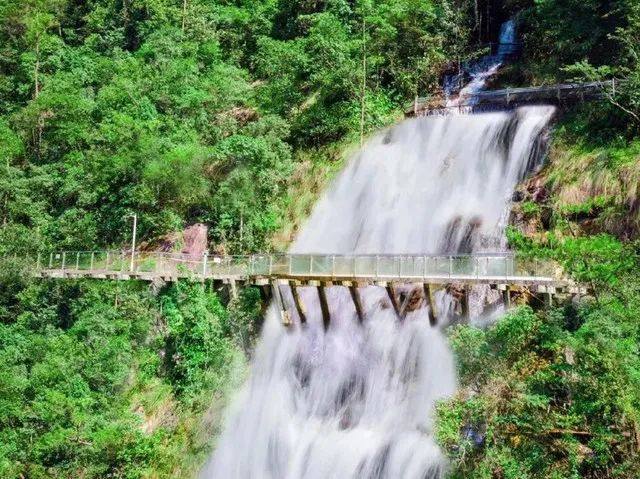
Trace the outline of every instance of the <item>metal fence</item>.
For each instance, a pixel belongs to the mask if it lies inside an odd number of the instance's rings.
[[[562,273],[555,264],[547,261],[527,260],[508,254],[440,255],[318,255],[296,254],[261,254],[242,256],[219,256],[206,254],[202,256],[171,253],[150,252],[102,251],[61,251],[37,255],[34,268],[40,273],[72,273],[96,277],[102,274],[134,274],[152,276],[215,278],[235,277],[244,278],[257,276],[319,278],[339,278],[422,279],[507,279],[524,278],[559,279]]]
[[[618,88],[624,85],[625,81],[614,79],[600,82],[561,84],[533,87],[509,88],[477,92],[472,95],[468,100],[453,105],[447,106],[442,98],[430,98],[416,97],[412,103],[407,105],[404,113],[413,115],[424,114],[430,115],[437,114],[448,114],[452,109],[465,112],[484,111],[492,106],[499,109],[513,105],[520,105],[538,103],[547,103],[580,102],[595,99],[601,99],[608,95],[615,96]]]

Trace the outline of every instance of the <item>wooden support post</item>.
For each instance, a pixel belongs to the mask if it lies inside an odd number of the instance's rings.
[[[328,330],[330,323],[330,313],[326,294],[325,285],[321,285],[317,287],[322,314],[324,329],[326,331]]]
[[[464,284],[463,289],[463,293],[461,303],[461,311],[463,319],[468,320],[470,315],[469,306],[469,300],[470,286]]]
[[[357,284],[352,284],[349,288],[359,322],[362,323],[364,320],[364,312],[362,304],[361,298]]]
[[[275,300],[276,306],[280,315],[283,326],[290,326],[291,322],[289,313],[285,310],[284,303],[281,293],[280,288],[277,282],[272,282],[271,285],[272,292],[272,296]]]
[[[434,291],[435,287],[427,283],[423,284],[425,300],[428,306],[429,310],[429,321],[431,326],[435,326],[437,323],[437,313],[434,295]]]
[[[265,316],[266,312],[271,301],[273,297],[272,293],[272,289],[269,285],[264,285],[259,287],[260,294],[261,298],[261,316]],[[210,280],[210,284],[214,283]]]
[[[392,306],[396,314],[396,315],[400,316],[400,310],[395,290],[393,284],[390,284],[386,286],[386,290]]]
[[[306,323],[306,315],[304,305],[301,299],[296,285],[294,281],[291,281],[290,284],[291,289],[294,300],[295,305],[301,324]]]
[[[272,298],[272,291],[269,285],[263,285],[259,287],[259,288],[261,299],[264,303],[268,303]]]
[[[403,298],[401,306],[400,304],[399,316],[401,320],[404,320],[406,316],[407,310],[408,307],[410,302],[411,296],[411,294],[408,294]],[[403,295],[401,293],[401,300]]]
[[[229,291],[230,297],[235,301],[238,297],[236,282],[234,279],[229,279]]]
[[[509,285],[506,285],[502,292],[503,304],[504,302],[505,309],[509,309],[511,306],[511,298],[510,289]]]

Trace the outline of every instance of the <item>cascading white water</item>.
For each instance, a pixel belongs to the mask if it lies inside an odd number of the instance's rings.
[[[384,289],[368,286],[362,293],[366,318],[360,325],[348,291],[342,286],[327,290],[332,323],[325,333],[316,288],[300,288],[308,323],[300,325],[290,292],[284,292],[288,310],[292,312],[294,325],[286,330],[274,308],[269,313],[255,354],[251,376],[234,403],[218,447],[201,478],[257,479],[440,478],[446,473],[446,461],[432,439],[432,412],[435,401],[453,394],[456,384],[453,360],[440,330],[429,326],[426,308],[410,311],[402,322],[389,305]],[[470,252],[502,249],[505,211],[516,184],[538,159],[537,144],[553,112],[553,107],[528,107],[509,112],[464,116],[430,117],[407,120],[374,139],[353,159],[315,209],[291,251],[297,253],[359,253],[408,254]]]
[[[475,103],[473,95],[486,88],[488,80],[493,77],[508,58],[516,52],[518,48],[517,42],[516,21],[512,19],[505,22],[501,25],[498,47],[496,54],[483,57],[479,60],[464,65],[462,71],[445,79],[444,91],[447,98],[447,107],[458,107],[463,106],[472,107]],[[460,82],[468,75],[471,79],[461,90],[459,87]]]
[[[290,289],[282,287],[287,310],[293,315],[293,326],[284,328],[277,307],[271,305],[253,360],[251,376],[232,405],[217,449],[201,475],[202,479],[434,479],[446,475],[447,462],[433,439],[433,409],[435,402],[451,395],[457,386],[452,356],[439,328],[429,326],[427,307],[410,310],[402,321],[396,315],[383,288],[367,287],[361,290],[365,320],[360,324],[348,289],[334,286],[327,291],[331,322],[326,332],[316,287],[299,288],[308,321],[301,325]],[[525,107],[514,111],[476,115],[432,116],[405,121],[373,139],[348,165],[315,209],[291,250],[295,253],[341,254],[409,254],[494,252],[503,250],[507,207],[517,182],[540,161],[539,147],[546,126],[554,112],[553,107]],[[440,324],[444,324],[452,299],[442,291],[437,298]],[[487,78],[499,67],[500,59],[492,56],[480,78]],[[481,310],[486,302],[486,289],[480,288],[474,304]],[[484,79],[468,88],[468,95],[484,87]],[[515,30],[503,29],[504,39]]]

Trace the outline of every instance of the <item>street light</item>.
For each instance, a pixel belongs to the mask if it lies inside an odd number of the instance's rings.
[[[136,243],[137,225],[137,214],[133,214],[129,216],[133,218],[133,226],[132,241],[131,252],[130,267],[130,271],[134,271],[134,267],[135,247]]]

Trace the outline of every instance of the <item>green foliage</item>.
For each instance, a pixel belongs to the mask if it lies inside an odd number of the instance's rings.
[[[31,281],[18,284],[5,282],[11,273],[4,267],[2,286],[12,286],[17,296],[0,295],[2,318],[0,322],[0,476],[10,478],[192,477],[207,453],[211,427],[201,420],[215,397],[214,407],[220,408],[238,362],[231,341],[222,332],[228,314],[215,294],[206,292],[200,284],[178,283],[154,298],[142,284]]]
[[[588,114],[584,116],[588,121],[593,136],[613,138],[623,133],[632,138],[640,129],[640,49],[640,6],[636,0],[618,0],[611,2],[568,0],[538,0],[532,1],[516,2],[525,9],[520,14],[525,31],[525,41],[524,70],[530,74],[529,82],[543,83],[559,81],[599,81],[614,78],[619,80],[615,91],[605,96],[607,101],[587,108]],[[571,18],[571,22],[566,22],[566,18]]]
[[[600,235],[572,238],[568,238],[563,241],[557,253],[566,269],[580,282],[586,282],[594,284],[600,289],[607,286],[615,286],[624,274],[634,270],[637,260],[631,250],[616,239],[609,235]]]
[[[223,327],[226,321],[226,311],[216,296],[206,293],[201,284],[180,282],[172,286],[161,299],[163,312],[167,327],[165,360],[170,378],[179,393],[193,394],[210,387],[208,373],[215,371],[216,376],[224,378],[231,361],[231,345],[224,335]]]
[[[449,452],[454,464],[453,477],[520,478],[634,478],[639,466],[635,447],[640,407],[640,356],[639,352],[640,328],[637,319],[639,304],[637,291],[624,301],[609,295],[605,306],[585,303],[577,310],[573,307],[536,313],[527,307],[511,311],[493,327],[484,330],[458,325],[451,332],[452,344],[460,365],[462,387],[457,397],[438,406],[437,438],[441,445]]]
[[[0,214],[2,247],[13,250],[59,247],[81,249],[118,246],[128,239],[127,214],[138,212],[140,240],[153,240],[195,222],[209,223],[211,249],[238,253],[270,248],[270,239],[282,225],[286,189],[298,152],[358,135],[361,127],[367,132],[393,121],[406,98],[435,85],[449,52],[464,50],[468,37],[471,2],[392,0],[364,3],[332,2],[316,4],[264,1],[219,4],[194,0],[182,2],[94,2],[80,6],[66,0],[23,2],[10,0],[0,7],[0,146],[3,162],[0,178]],[[20,240],[35,230],[27,244]],[[454,34],[459,41],[446,41]]]
[[[228,333],[234,340],[239,347],[242,348],[247,356],[251,355],[253,346],[256,342],[259,333],[263,318],[262,301],[258,288],[254,287],[250,287],[242,289],[238,297],[229,304],[229,312],[227,326]]]

